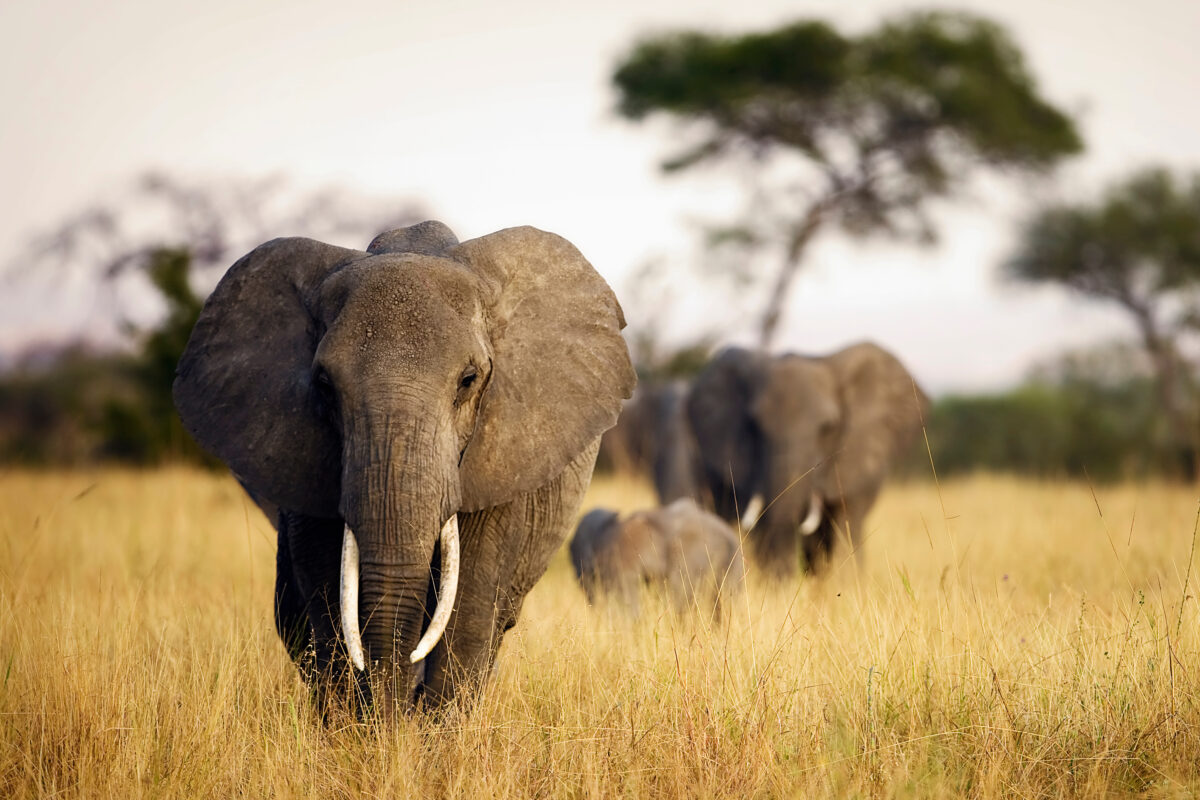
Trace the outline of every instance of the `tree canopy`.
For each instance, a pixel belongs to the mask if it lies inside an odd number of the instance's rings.
[[[1186,468],[1194,471],[1200,438],[1194,369],[1181,354],[1180,338],[1200,328],[1200,174],[1177,176],[1159,166],[1140,170],[1113,184],[1093,203],[1057,203],[1036,209],[1023,224],[1018,245],[1003,270],[1011,280],[1062,285],[1090,298],[1114,302],[1129,312],[1154,367],[1161,402],[1180,447],[1185,450]]]
[[[1200,278],[1200,174],[1176,177],[1163,167],[1148,167],[1112,184],[1096,203],[1058,203],[1038,208],[1023,225],[1019,245],[1004,267],[1008,276],[1021,281],[1060,283],[1090,297],[1115,301],[1138,315],[1149,314],[1155,323],[1176,329],[1193,323]],[[1162,316],[1171,297],[1180,305],[1180,314],[1171,321]]]
[[[790,197],[776,197],[774,230],[762,231],[759,219],[747,239],[782,242],[785,253],[762,324],[762,345],[772,338],[787,290],[804,249],[817,230],[831,224],[857,237],[876,233],[928,241],[937,233],[925,208],[929,199],[952,194],[977,166],[1038,173],[1082,149],[1082,141],[1070,116],[1043,99],[1018,47],[1002,27],[982,17],[960,12],[915,12],[894,18],[858,36],[846,35],[820,20],[802,20],[768,32],[726,35],[690,31],[669,33],[640,41],[618,64],[613,74],[620,114],[637,121],[661,112],[687,123],[689,143],[662,163],[665,170],[674,171],[737,155],[764,162],[781,153],[799,156],[806,169]]]

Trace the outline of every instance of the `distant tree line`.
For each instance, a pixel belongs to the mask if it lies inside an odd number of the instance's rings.
[[[144,465],[173,461],[187,461],[215,465],[184,430],[174,407],[171,391],[176,365],[204,303],[188,282],[192,258],[187,247],[164,247],[146,255],[146,275],[167,306],[163,320],[151,330],[134,333],[134,352],[98,352],[81,344],[68,345],[56,352],[31,354],[0,380],[0,460],[33,465],[70,465],[100,461],[113,461]]]
[[[940,477],[983,469],[1044,477],[1073,477],[1102,481],[1156,476],[1180,479],[1194,475],[1189,446],[1173,435],[1171,422],[1158,399],[1158,387],[1151,370],[1142,368],[1138,354],[1127,346],[1109,346],[1088,352],[1069,354],[1035,371],[1025,382],[1011,390],[989,394],[950,394],[935,401],[926,424],[929,448],[919,447],[911,454],[904,470],[911,475],[930,475],[930,455]]]

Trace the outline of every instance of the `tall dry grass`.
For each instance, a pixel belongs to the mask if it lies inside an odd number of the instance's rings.
[[[269,526],[227,478],[174,468],[158,472],[0,474],[0,797],[50,796],[159,797],[590,797],[1033,796],[1098,795],[1188,796],[1200,789],[1200,635],[1194,597],[1200,566],[1192,564],[1197,498],[1194,489],[1155,484],[1097,488],[984,476],[947,483],[891,486],[870,517],[865,568],[843,561],[828,579],[768,587],[752,581],[728,624],[720,628],[655,610],[636,622],[586,607],[562,555],[527,600],[521,622],[506,640],[493,681],[472,706],[438,719],[405,719],[395,726],[320,724],[272,628],[273,536]],[[650,502],[644,486],[598,480],[587,503],[629,508]]]

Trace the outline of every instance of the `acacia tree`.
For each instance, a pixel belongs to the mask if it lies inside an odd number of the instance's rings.
[[[822,21],[804,20],[768,32],[729,36],[679,31],[643,40],[619,61],[613,75],[619,113],[635,121],[663,112],[683,122],[688,144],[661,165],[669,173],[721,159],[750,159],[758,174],[788,172],[789,182],[771,193],[768,209],[723,232],[743,241],[779,246],[782,252],[760,326],[760,346],[767,347],[775,335],[788,291],[808,244],[819,231],[833,226],[855,236],[879,234],[930,241],[936,233],[928,212],[928,200],[953,194],[977,167],[1039,173],[1083,147],[1071,117],[1042,98],[1018,48],[1003,28],[986,19],[965,13],[919,12],[897,17],[860,36],[847,36]]]
[[[1115,303],[1129,313],[1153,367],[1160,405],[1184,457],[1184,470],[1195,472],[1200,443],[1197,414],[1197,391],[1192,370],[1180,349],[1183,337],[1200,329],[1200,173],[1181,178],[1162,168],[1146,168],[1112,185],[1096,203],[1048,205],[1033,212],[1022,227],[1018,246],[1004,266],[1004,273],[1012,280],[1062,285],[1088,298]]]

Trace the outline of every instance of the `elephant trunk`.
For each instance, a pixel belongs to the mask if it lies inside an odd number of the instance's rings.
[[[410,432],[392,440],[386,457],[362,469],[349,468],[343,483],[343,515],[346,525],[343,537],[341,589],[341,626],[351,664],[367,673],[376,704],[387,714],[396,706],[411,706],[423,669],[419,662],[435,647],[447,623],[457,591],[459,540],[455,490],[430,463],[434,438]],[[414,454],[420,455],[420,472],[407,462]],[[431,579],[438,577],[436,587],[431,587]]]
[[[442,526],[439,538],[442,556],[441,577],[437,598],[438,605],[424,634],[409,657],[409,663],[418,663],[428,655],[441,639],[447,625],[457,592],[459,569],[459,537],[457,513]],[[344,530],[340,587],[341,622],[349,656],[354,666],[360,671],[366,669],[359,623],[359,555],[357,539],[348,524]]]
[[[795,460],[793,451],[801,451],[800,447],[790,447],[784,454],[793,456],[793,460],[784,459],[780,453],[768,471],[774,479],[767,487],[766,506],[751,535],[757,559],[767,572],[783,576],[794,574],[800,564],[800,540],[814,535],[820,529],[824,515],[824,504],[816,487],[817,477],[809,459]]]

